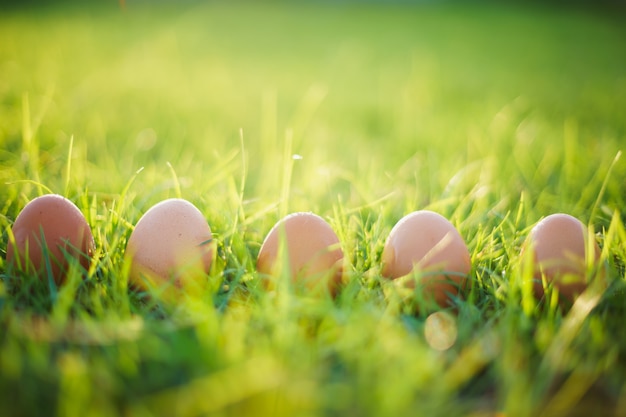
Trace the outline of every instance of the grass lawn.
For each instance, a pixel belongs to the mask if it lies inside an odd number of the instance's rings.
[[[127,1],[125,8],[113,1],[87,7],[75,5],[10,8],[0,12],[0,415],[125,416],[570,416],[603,415],[626,416],[626,227],[626,158],[620,154],[626,144],[626,30],[622,12],[529,6],[443,3],[403,4],[332,2],[158,2]],[[415,294],[403,294],[379,273],[382,248],[392,227],[404,215],[419,209],[434,210],[451,220],[466,241],[473,261],[469,288],[446,315],[449,327],[438,332],[455,341],[448,349],[436,349],[428,312],[415,311]],[[173,306],[157,296],[129,288],[124,248],[135,223],[150,206],[172,196],[192,201],[207,218],[218,246],[206,293]],[[265,235],[279,218],[294,211],[313,211],[326,219],[337,233],[350,264],[347,283],[336,299],[287,291],[269,292],[259,286],[255,260]],[[65,195],[84,212],[96,240],[96,258],[87,274],[73,273],[60,288],[13,272],[4,261],[12,223],[28,201],[49,191]],[[553,299],[535,301],[520,273],[520,248],[534,223],[556,211],[572,214],[590,227],[601,248],[607,285],[593,288],[570,309],[560,309]]]

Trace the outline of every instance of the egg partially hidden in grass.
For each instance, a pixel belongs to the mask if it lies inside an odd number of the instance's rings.
[[[266,282],[271,286],[274,279],[284,273],[288,273],[294,286],[310,290],[317,290],[326,286],[331,294],[335,294],[342,279],[343,267],[343,254],[338,237],[329,224],[319,216],[309,212],[298,212],[287,216],[274,225],[266,237],[259,252],[257,262],[257,270],[267,278]]]
[[[533,227],[524,244],[522,251],[522,259],[527,250],[532,250],[534,269],[532,273],[534,294],[538,298],[542,298],[544,294],[543,276],[547,284],[552,284],[558,291],[560,295],[571,302],[587,288],[587,275],[589,262],[597,264],[600,257],[600,249],[596,241],[589,242],[587,228],[576,218],[568,214],[558,213],[547,216]]]
[[[26,273],[32,273],[44,279],[49,274],[57,284],[61,284],[65,279],[70,263],[75,259],[85,271],[89,268],[95,245],[91,230],[81,211],[69,200],[59,195],[53,194],[47,194],[36,198],[30,201],[18,215],[12,227],[13,243],[10,239],[7,249],[7,263]]]
[[[446,218],[439,214],[428,210],[421,210],[409,214],[404,217],[393,227],[383,249],[381,274],[386,278],[395,279],[403,277],[409,278],[404,281],[408,286],[416,285],[412,275],[418,272],[418,284],[421,285],[424,301],[444,307],[450,303],[450,295],[455,296],[464,285],[471,269],[470,256],[468,249],[462,237],[456,229]]]
[[[169,294],[185,292],[201,287],[210,269],[213,254],[212,234],[206,219],[196,206],[184,199],[169,199],[160,202],[153,206],[140,218],[131,234],[126,247],[126,256],[130,263],[129,281],[131,285],[144,289],[151,287],[160,289]]]

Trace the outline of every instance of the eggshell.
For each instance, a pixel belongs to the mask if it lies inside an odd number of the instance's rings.
[[[192,203],[182,199],[167,199],[153,206],[140,218],[131,234],[126,247],[126,256],[130,262],[129,283],[143,289],[149,287],[183,289],[190,285],[199,284],[210,270],[213,254],[212,233],[205,217]]]
[[[381,275],[387,278],[394,279],[406,276],[418,270],[421,274],[420,283],[422,285],[424,298],[428,301],[434,301],[440,306],[445,306],[449,304],[449,298],[448,294],[457,295],[460,287],[464,285],[471,269],[470,256],[468,249],[462,237],[453,225],[444,217],[432,211],[423,210],[411,213],[402,218],[392,229],[383,249]],[[408,283],[414,283],[413,279],[408,281]]]
[[[300,284],[310,290],[317,288],[326,281],[327,286],[331,294],[335,294],[342,279],[343,267],[343,254],[338,237],[329,224],[319,216],[308,212],[299,212],[288,215],[277,223],[267,235],[258,254],[257,265],[258,272],[267,276],[280,276],[284,262],[280,255],[281,242],[284,242],[284,249],[287,253],[289,273],[294,283]]]
[[[89,268],[95,245],[91,230],[85,218],[79,209],[69,200],[59,195],[53,194],[48,194],[36,198],[30,201],[19,214],[12,227],[12,233],[15,239],[15,244],[9,242],[7,249],[7,264],[18,265],[22,271],[33,271],[41,278],[47,277],[48,270],[46,266],[46,251],[48,255],[51,274],[57,284],[61,284],[64,280],[72,258],[77,259],[84,270]]]
[[[547,216],[533,227],[524,245],[522,256],[528,248],[532,248],[534,259],[533,285],[536,298],[544,297],[544,290],[542,282],[542,275],[558,289],[559,295],[572,302],[587,286],[586,280],[587,268],[586,260],[587,252],[587,229],[578,219],[567,214],[558,213]],[[600,257],[600,248],[594,240],[593,245],[593,254],[589,254],[597,263]]]

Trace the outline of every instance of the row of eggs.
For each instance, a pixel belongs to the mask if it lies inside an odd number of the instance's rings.
[[[168,199],[155,204],[139,219],[128,240],[125,255],[130,267],[129,283],[140,288],[149,288],[170,286],[181,291],[201,281],[209,271],[216,250],[209,224],[197,207],[184,199]],[[400,279],[413,276],[419,279],[424,297],[441,306],[446,306],[464,285],[471,270],[470,253],[460,233],[446,218],[432,211],[422,210],[407,214],[393,227],[383,248],[380,273],[384,277],[415,286],[415,279]],[[34,199],[25,206],[13,224],[6,255],[8,264],[35,275],[51,274],[58,285],[64,281],[70,263],[75,259],[87,270],[90,266],[95,249],[92,232],[83,214],[71,201],[59,195],[49,194]],[[275,281],[271,277],[288,276],[291,282],[311,290],[324,289],[335,295],[344,279],[344,255],[337,235],[326,221],[314,213],[292,213],[282,219],[270,230],[259,251],[256,266],[259,274],[269,286]],[[533,227],[521,251],[532,251],[534,291],[538,298],[542,296],[545,281],[553,285],[564,298],[571,301],[585,289],[589,258],[596,264],[600,256],[600,250],[595,240],[589,245],[585,226],[578,219],[566,214],[554,214],[546,217]]]

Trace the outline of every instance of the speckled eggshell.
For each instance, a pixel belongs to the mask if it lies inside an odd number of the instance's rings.
[[[545,296],[542,281],[542,275],[557,288],[560,295],[571,302],[587,288],[586,278],[587,268],[586,260],[587,244],[587,229],[578,219],[568,214],[557,213],[547,216],[533,227],[522,249],[522,256],[529,247],[533,249],[534,262],[533,285],[534,293],[537,298]],[[596,262],[600,259],[600,248],[594,240],[593,245],[593,256]]]
[[[420,281],[425,299],[433,300],[441,307],[447,306],[450,302],[448,294],[457,295],[459,288],[463,286],[471,269],[470,256],[468,249],[462,237],[456,229],[446,218],[439,214],[428,210],[421,210],[409,214],[402,218],[392,229],[383,249],[381,273],[383,277],[394,279],[402,277],[417,271],[422,274]]]
[[[318,215],[307,212],[298,212],[287,216],[275,224],[266,237],[258,254],[257,265],[257,271],[266,276],[279,276],[284,262],[280,259],[281,235],[286,240],[284,245],[288,255],[288,266],[293,282],[302,284],[306,288],[312,289],[320,284],[320,280],[327,280],[328,288],[331,294],[335,294],[342,279],[343,267],[343,254],[338,237],[329,224]]]
[[[65,279],[71,259],[77,259],[84,270],[88,270],[93,254],[95,245],[91,230],[81,211],[69,200],[59,195],[53,194],[47,194],[36,198],[29,202],[18,215],[12,227],[12,233],[15,239],[15,243],[9,242],[7,249],[7,263],[18,267],[23,271],[30,271],[42,278],[46,277],[48,271],[44,253],[48,253],[51,274],[57,284],[61,284]]]
[[[184,289],[187,284],[199,280],[209,272],[212,261],[212,233],[205,217],[192,203],[182,199],[169,199],[160,202],[150,208],[138,221],[127,243],[126,254],[131,263],[129,277],[130,284],[146,289],[148,283],[153,286],[158,287],[171,283],[178,289]]]

